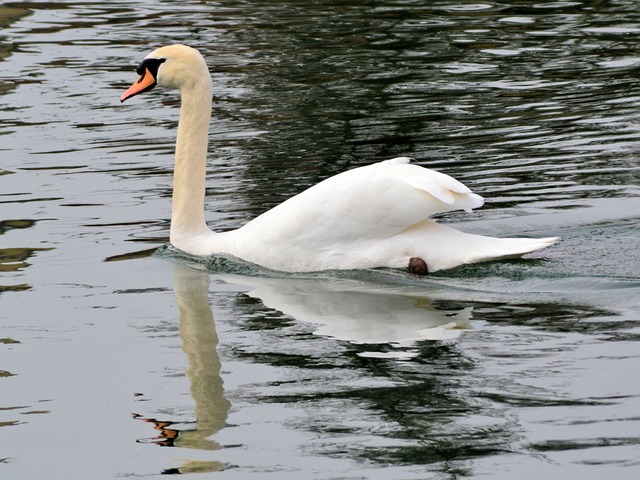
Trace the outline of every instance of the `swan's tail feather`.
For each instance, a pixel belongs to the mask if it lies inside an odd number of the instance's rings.
[[[518,257],[550,246],[558,241],[559,237],[535,238],[497,238],[462,232],[432,221],[424,221],[413,227],[411,231],[403,232],[415,242],[410,250],[411,257],[419,257],[426,261],[429,272],[452,268],[465,264],[477,263]],[[425,238],[430,240],[425,244]]]
[[[533,238],[495,238],[485,237],[488,241],[484,248],[477,248],[478,258],[473,260],[474,263],[480,261],[498,260],[510,258],[516,258],[521,256],[550,246],[559,241],[559,237]]]

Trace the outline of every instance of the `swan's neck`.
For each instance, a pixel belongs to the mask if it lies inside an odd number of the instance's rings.
[[[172,204],[172,215],[170,235],[172,244],[179,248],[191,238],[209,232],[204,219],[204,206],[208,132],[211,115],[212,90],[211,79],[207,72],[202,78],[186,87],[181,89],[181,107],[176,144],[173,197]]]

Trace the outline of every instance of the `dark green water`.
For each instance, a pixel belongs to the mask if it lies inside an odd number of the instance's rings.
[[[634,1],[411,2],[125,1],[2,2],[0,12],[0,477],[15,479],[150,478],[179,473],[234,479],[635,479],[638,474],[640,451],[639,299],[640,151],[640,14]],[[172,157],[179,102],[175,92],[157,90],[121,106],[119,96],[135,77],[134,68],[153,48],[178,41],[201,49],[211,67],[215,91],[208,171],[207,218],[212,229],[233,228],[318,181],[342,170],[401,155],[456,177],[486,198],[486,205],[474,214],[454,213],[441,219],[464,230],[491,235],[561,236],[563,242],[528,259],[464,267],[419,280],[402,272],[376,271],[290,276],[272,275],[220,259],[194,267],[167,248],[151,256],[168,238]]]

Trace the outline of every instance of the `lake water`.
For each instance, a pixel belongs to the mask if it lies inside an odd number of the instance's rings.
[[[640,477],[640,165],[640,14],[635,0],[515,1],[217,1],[2,2],[0,18],[0,476],[9,480],[155,478],[165,474],[206,474],[193,478],[248,479],[635,479]],[[277,276],[219,259],[199,264],[168,248],[172,159],[179,104],[176,92],[158,90],[120,105],[119,96],[135,78],[134,68],[154,47],[178,42],[200,48],[211,68],[215,90],[208,171],[207,220],[213,229],[233,228],[318,181],[343,170],[403,154],[457,178],[485,197],[487,205],[473,214],[453,213],[441,219],[466,231],[499,236],[561,236],[562,243],[525,259],[464,267],[419,279],[399,270]]]

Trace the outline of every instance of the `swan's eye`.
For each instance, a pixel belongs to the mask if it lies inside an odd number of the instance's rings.
[[[164,63],[167,60],[164,58],[148,58],[143,60],[137,68],[135,72],[139,75],[143,75],[147,69],[152,74],[154,78],[157,78],[157,74],[160,64]]]

